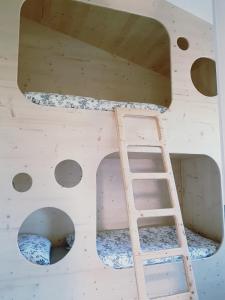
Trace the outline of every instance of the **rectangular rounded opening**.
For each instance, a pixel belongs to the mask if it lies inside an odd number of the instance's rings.
[[[41,0],[26,0],[22,6],[21,16],[18,70],[18,86],[23,93],[37,92],[39,96],[33,94],[30,99],[35,103],[47,105],[53,105],[57,101],[56,96],[52,96],[50,100],[47,96],[49,93],[53,94],[80,96],[72,101],[81,101],[88,97],[119,102],[129,102],[153,104],[169,107],[171,100],[170,55],[170,42],[168,33],[162,24],[153,19],[129,13],[75,1]],[[58,102],[65,101],[65,97],[61,97]],[[46,94],[42,98],[40,94]]]
[[[188,155],[172,154],[171,160],[187,239],[192,260],[207,258],[215,253],[219,247],[223,237],[223,209],[221,193],[220,173],[217,164],[210,157],[202,155]],[[103,263],[114,268],[119,269],[133,267],[133,259],[129,233],[128,216],[121,170],[119,155],[118,153],[114,153],[104,158],[100,164],[97,174],[97,251]],[[164,187],[158,184],[158,180],[149,182],[149,180],[136,180],[133,184],[134,197],[136,209],[153,209],[168,208],[170,204],[168,190],[164,182]],[[154,231],[153,237],[144,234],[147,241],[147,245],[153,246],[160,242],[162,246],[166,246],[164,243],[165,239],[172,237],[175,229],[174,223],[167,217],[157,218],[141,218],[138,223],[139,231],[149,232]],[[135,171],[140,170],[140,166],[146,166],[146,153],[139,153],[137,158],[136,153],[129,156],[129,161]],[[155,157],[152,155],[150,165],[154,163]],[[214,226],[211,226],[209,219],[214,219]],[[105,245],[107,251],[103,251]],[[161,236],[160,241],[156,239]],[[170,240],[173,244],[174,239]]]

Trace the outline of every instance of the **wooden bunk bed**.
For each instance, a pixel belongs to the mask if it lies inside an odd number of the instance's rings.
[[[21,8],[21,0],[15,0],[15,4],[2,3],[0,24],[4,29],[0,35],[5,42],[0,50],[2,66],[0,82],[1,97],[0,110],[2,126],[0,132],[4,145],[1,150],[2,174],[2,227],[1,236],[5,248],[0,250],[0,257],[7,258],[2,261],[0,289],[2,298],[24,300],[33,297],[39,299],[106,299],[138,299],[138,293],[135,281],[133,260],[119,160],[114,109],[118,107],[151,110],[161,113],[163,126],[166,132],[185,229],[200,299],[211,300],[215,287],[223,282],[224,274],[217,269],[222,260],[223,241],[223,223],[220,178],[220,158],[216,101],[215,66],[212,45],[212,26],[161,0],[153,1],[141,0],[137,7],[136,1],[102,1],[26,0]],[[183,293],[186,288],[180,255],[172,257],[145,260],[144,264],[147,292],[154,298]],[[169,220],[156,222],[147,221],[138,223],[141,251],[176,249],[175,227]],[[156,184],[137,187],[135,194],[146,209],[147,203],[151,202],[157,210],[161,199],[164,204],[168,201],[163,188]],[[78,163],[83,174],[67,172],[59,178],[74,177],[76,184],[61,185],[54,171],[65,159]],[[137,156],[132,151],[129,158],[135,170],[160,165],[158,157]],[[130,133],[138,141],[144,137],[148,140],[148,124],[134,121],[130,126]],[[30,187],[24,190],[13,182],[17,173],[29,175],[31,180]],[[218,299],[223,299],[224,290],[217,288]],[[53,211],[56,207],[64,216]],[[212,227],[208,219],[215,220]],[[208,74],[207,78],[202,78],[201,74]],[[64,220],[67,216],[72,221]],[[212,283],[212,273],[215,279]]]

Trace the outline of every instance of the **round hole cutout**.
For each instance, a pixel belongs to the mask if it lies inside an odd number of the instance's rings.
[[[55,171],[55,178],[59,185],[63,186],[61,187],[71,188],[77,185],[81,181],[82,177],[82,170],[81,166],[75,161],[73,160],[66,160],[62,161],[56,166]]]
[[[31,188],[32,184],[32,179],[30,175],[26,173],[17,173],[19,174],[15,175],[12,181],[12,184],[15,190],[19,192],[25,192],[29,190]]]
[[[216,72],[216,66],[215,61],[209,58],[203,57],[201,57],[194,62],[191,68],[191,75],[192,81],[196,89],[202,94],[206,96],[212,97],[217,95],[217,91]]]
[[[61,210],[53,207],[45,207],[31,213],[24,221],[20,227],[18,234],[17,240],[19,249],[21,253],[29,262],[40,265],[50,265],[55,263],[59,261],[65,257],[72,248],[75,237],[75,230],[73,222],[67,214]]]
[[[189,47],[189,43],[187,39],[183,37],[179,37],[177,40],[177,44],[180,49],[183,50],[187,50]]]

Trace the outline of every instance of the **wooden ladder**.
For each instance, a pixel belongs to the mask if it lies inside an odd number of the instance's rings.
[[[124,184],[127,207],[128,212],[129,226],[132,247],[136,280],[138,296],[138,300],[145,300],[149,299],[147,293],[144,270],[144,260],[155,259],[178,256],[183,256],[183,261],[188,291],[181,293],[163,297],[158,297],[153,299],[168,300],[194,300],[198,299],[192,267],[183,222],[182,216],[177,193],[173,172],[169,153],[166,149],[166,145],[162,127],[160,123],[160,116],[158,112],[143,110],[132,110],[119,108],[115,108],[115,112],[117,123],[118,137],[120,154],[121,166]],[[179,247],[165,250],[147,252],[142,252],[140,243],[137,219],[148,218],[153,217],[174,217]],[[146,180],[150,179],[167,179],[172,208],[164,209],[136,210],[135,204],[132,181],[135,180]],[[156,122],[158,141],[154,141],[149,145],[129,145],[126,141],[126,132],[124,122],[126,117],[143,118],[150,118]],[[132,173],[130,170],[128,154],[130,146],[132,148],[131,152],[153,153],[158,148],[162,154],[162,156],[165,172],[159,173]]]

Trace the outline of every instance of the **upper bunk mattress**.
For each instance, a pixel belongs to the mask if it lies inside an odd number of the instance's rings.
[[[52,93],[30,92],[24,94],[28,101],[32,102],[39,105],[55,107],[69,108],[80,109],[96,110],[105,111],[111,111],[115,108],[118,107],[132,109],[138,109],[153,110],[157,111],[161,113],[165,112],[167,109],[166,107],[159,105],[147,103],[131,102],[114,101],[102,100],[98,100],[93,98],[69,95],[64,95]]]

